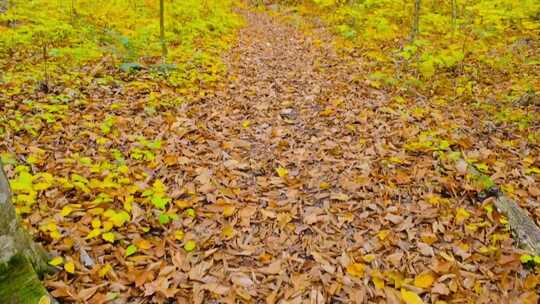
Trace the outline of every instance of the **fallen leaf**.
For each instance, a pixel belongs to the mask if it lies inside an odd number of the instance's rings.
[[[285,168],[280,166],[280,167],[277,168],[276,171],[279,177],[284,178],[288,176],[288,170]]]
[[[402,288],[401,291],[401,296],[403,301],[407,304],[422,304],[424,303],[422,299],[415,293]]]
[[[75,271],[75,264],[71,261],[70,261],[64,264],[64,270],[69,273],[73,274]]]
[[[361,263],[351,263],[351,264],[347,266],[347,273],[355,277],[362,277],[364,274],[365,269],[365,265]]]
[[[433,283],[435,279],[433,275],[429,272],[425,272],[415,277],[414,281],[414,285],[417,287],[422,288],[429,288]]]

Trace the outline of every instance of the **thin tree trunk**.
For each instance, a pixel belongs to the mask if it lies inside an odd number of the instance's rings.
[[[0,302],[7,304],[24,304],[47,303],[44,299],[50,300],[49,303],[53,301],[49,296],[46,290],[40,282],[38,275],[48,270],[47,261],[47,257],[44,250],[40,246],[33,242],[30,236],[21,225],[18,219],[11,201],[11,194],[8,180],[3,169],[1,161],[0,164]]]
[[[457,0],[452,0],[452,26],[454,31],[455,31],[457,22]]]
[[[167,47],[165,39],[165,34],[164,15],[164,0],[160,0],[160,38],[162,46],[162,60],[164,64],[166,62],[167,52]]]
[[[76,19],[77,15],[76,7],[76,3],[75,0],[71,0],[71,13],[72,23],[74,23]]]
[[[413,22],[411,35],[410,40],[413,41],[415,40],[420,31],[419,25],[420,13],[421,4],[421,0],[415,0],[414,5],[413,18]]]
[[[0,13],[2,13],[6,12],[9,8],[9,0],[0,0]]]

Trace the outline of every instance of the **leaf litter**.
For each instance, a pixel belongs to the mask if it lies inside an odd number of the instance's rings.
[[[61,271],[44,279],[52,295],[66,302],[112,303],[238,303],[399,303],[502,302],[537,303],[539,275],[524,268],[504,220],[489,203],[478,198],[481,187],[453,162],[450,147],[462,152],[467,159],[481,165],[516,198],[529,202],[540,197],[537,173],[525,170],[538,167],[538,147],[508,145],[507,132],[482,124],[490,114],[477,110],[477,118],[461,105],[429,105],[411,98],[408,104],[393,103],[389,93],[352,80],[363,71],[354,57],[337,56],[329,43],[315,43],[314,39],[332,39],[323,33],[308,35],[279,19],[262,13],[244,12],[247,26],[239,32],[238,46],[227,55],[229,74],[219,88],[205,90],[178,107],[147,108],[148,98],[172,99],[178,94],[166,87],[143,80],[104,84],[93,82],[73,94],[73,100],[89,100],[59,111],[52,126],[41,129],[39,138],[20,132],[8,133],[1,147],[12,155],[20,155],[25,165],[8,164],[19,212],[40,242],[55,256],[50,263]],[[24,108],[24,94],[8,96],[13,102],[2,106],[8,116],[13,107]],[[408,110],[419,103],[429,111],[412,116]],[[537,219],[536,205],[523,204]],[[33,99],[45,100],[49,97],[36,92]]]

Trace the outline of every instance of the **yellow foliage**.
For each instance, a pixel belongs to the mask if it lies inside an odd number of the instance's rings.
[[[229,217],[233,215],[236,209],[234,206],[230,205],[225,205],[223,209],[223,216],[225,217]]]
[[[63,259],[61,256],[58,256],[49,261],[49,264],[53,266],[57,266],[63,263],[64,260]]]
[[[65,271],[72,274],[75,272],[75,266],[74,262],[70,261],[66,263],[65,262],[64,267]]]
[[[458,208],[456,213],[455,220],[457,224],[460,224],[464,222],[464,220],[468,219],[470,217],[470,213],[466,210],[463,208]]]
[[[414,280],[414,284],[416,287],[423,288],[429,288],[433,283],[435,279],[431,273],[430,272],[427,272],[417,275]]]
[[[115,239],[115,237],[114,233],[110,232],[105,232],[107,233],[102,234],[102,238],[106,241],[110,243],[114,243]]]
[[[422,299],[415,293],[402,288],[401,291],[401,296],[403,301],[407,304],[422,304],[424,303]]]
[[[288,170],[285,168],[280,166],[280,167],[277,168],[276,171],[279,177],[283,178],[287,176],[288,176]]]
[[[230,239],[235,236],[235,231],[233,226],[229,224],[228,224],[223,227],[222,234],[225,239]]]
[[[103,278],[104,277],[105,277],[107,273],[111,271],[113,269],[111,265],[109,264],[104,265],[98,272],[98,275]]]
[[[361,277],[364,275],[365,269],[365,265],[361,263],[352,263],[348,265],[346,269],[347,273],[355,277]]]

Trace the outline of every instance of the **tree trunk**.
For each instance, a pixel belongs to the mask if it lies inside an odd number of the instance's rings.
[[[0,0],[0,13],[3,13],[9,9],[9,0]]]
[[[454,31],[456,29],[457,19],[457,0],[452,0],[452,27]]]
[[[48,270],[47,261],[47,256],[44,250],[40,246],[33,242],[30,236],[24,229],[18,219],[11,201],[11,194],[8,180],[3,169],[1,161],[0,163],[0,298],[2,303],[9,304],[24,304],[49,303],[53,302],[46,290],[40,282],[38,275]]]
[[[419,28],[420,10],[421,6],[421,0],[414,0],[414,1],[413,22],[411,34],[411,41],[414,41],[419,33],[420,29]]]
[[[165,39],[165,34],[164,15],[164,0],[160,0],[160,37],[162,48],[162,62],[166,64],[167,51],[167,47]]]

